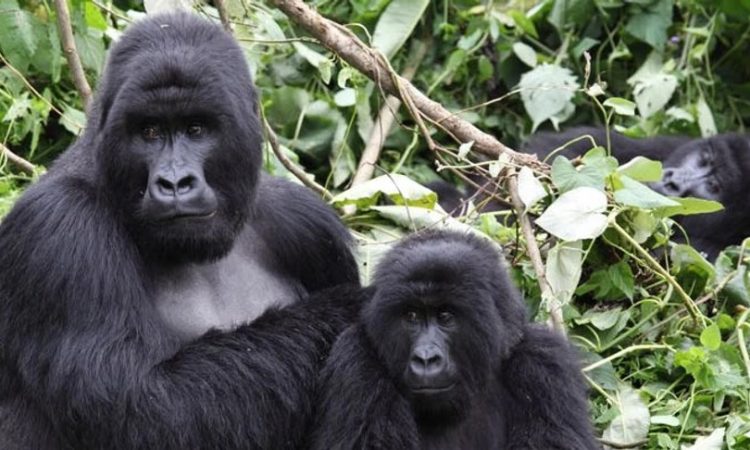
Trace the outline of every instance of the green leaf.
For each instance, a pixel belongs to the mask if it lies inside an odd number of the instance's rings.
[[[565,241],[574,241],[584,239],[593,239],[603,233],[607,226],[607,216],[603,214],[606,210],[607,204],[607,197],[602,191],[588,187],[580,187],[564,193],[548,207],[545,211],[536,221],[538,225],[553,235]]]
[[[329,83],[332,75],[332,62],[325,56],[313,50],[309,47],[301,42],[293,42],[292,44],[295,49],[307,62],[318,70],[324,83]]]
[[[717,128],[710,108],[702,95],[701,95],[696,105],[696,109],[699,127],[701,131],[701,135],[704,137],[708,137],[717,134]]]
[[[721,450],[723,447],[725,431],[725,428],[719,428],[712,431],[710,435],[697,438],[693,445],[689,446],[683,446],[682,450]]]
[[[512,10],[507,13],[513,20],[513,21],[517,27],[533,37],[538,38],[539,36],[532,20],[529,19],[524,12],[517,10]]]
[[[335,93],[334,98],[334,102],[337,106],[342,107],[347,107],[355,105],[356,101],[356,91],[351,88],[345,88]]]
[[[657,209],[656,213],[662,217],[669,217],[677,215],[686,215],[703,214],[716,212],[725,209],[721,203],[715,201],[691,197],[668,197],[677,203],[677,205],[670,206]]]
[[[648,2],[648,6],[639,13],[631,16],[625,28],[626,31],[636,38],[651,45],[654,49],[661,50],[666,43],[667,39],[667,31],[672,23],[672,18],[673,0],[657,0]]]
[[[546,120],[550,120],[555,126],[570,117],[575,110],[572,99],[579,86],[576,78],[569,69],[557,65],[543,64],[521,75],[519,86],[524,107],[533,121],[533,131]]]
[[[546,261],[545,272],[545,277],[552,290],[552,293],[560,305],[567,305],[574,294],[582,273],[583,256],[582,241],[575,241],[573,242],[559,242],[548,252]]]
[[[34,16],[25,10],[21,10],[18,4],[15,0],[0,0],[0,28],[4,37],[0,41],[0,49],[15,67],[24,72],[28,66],[29,60],[37,49],[37,37],[34,32],[34,25],[37,20]]]
[[[582,26],[588,23],[591,19],[594,12],[594,4],[592,0],[555,0],[552,9],[548,17],[548,21],[562,34],[566,27],[575,26]]]
[[[645,440],[648,433],[650,422],[650,414],[647,406],[640,396],[639,392],[628,386],[622,385],[614,395],[615,404],[614,407],[620,412],[617,416],[604,431],[602,437],[606,440],[611,442],[626,443],[639,442]]]
[[[397,205],[420,206],[426,208],[433,208],[437,199],[436,193],[403,175],[396,174],[380,176],[353,187],[335,196],[332,200],[333,204],[339,207],[349,204],[355,205],[360,209],[367,209],[376,204],[381,195],[385,195]]]
[[[679,203],[654,191],[646,186],[626,176],[619,176],[617,181],[621,182],[622,187],[618,189],[614,192],[615,201],[624,205],[633,206],[647,209],[671,207],[680,205]]]
[[[602,105],[613,108],[614,112],[617,114],[627,116],[631,116],[635,114],[635,110],[636,104],[628,100],[621,98],[617,97],[613,97],[607,99]]]
[[[411,34],[422,16],[426,8],[430,4],[429,0],[392,0],[388,5],[380,16],[374,30],[372,41],[373,47],[379,50],[390,60],[403,45]]]
[[[520,41],[513,44],[512,47],[513,52],[522,62],[528,66],[534,68],[537,64],[537,56],[536,52],[533,48],[528,45]]]
[[[465,233],[470,233],[482,236],[482,234],[472,227],[453,218],[446,213],[438,210],[412,206],[392,206],[373,206],[370,209],[379,213],[382,217],[410,230],[417,230],[425,228],[444,228]]]
[[[640,116],[644,118],[648,118],[657,112],[663,110],[671,98],[677,87],[677,79],[674,75],[662,73],[658,73],[651,77],[639,79],[634,85],[633,92]]]
[[[701,344],[705,347],[710,350],[718,350],[721,344],[721,335],[719,327],[717,324],[713,324],[701,331],[700,340]]]
[[[542,184],[534,175],[532,170],[525,166],[519,171],[518,178],[518,190],[519,196],[526,209],[530,208],[532,206],[537,202],[548,195]]]
[[[656,182],[661,180],[662,176],[662,162],[652,160],[642,156],[637,156],[617,169],[620,174],[628,177],[640,182]]]
[[[568,191],[578,187],[591,187],[596,189],[603,190],[607,174],[595,165],[584,165],[577,168],[566,158],[562,156],[557,156],[552,165],[551,178],[554,185],[562,192]]]

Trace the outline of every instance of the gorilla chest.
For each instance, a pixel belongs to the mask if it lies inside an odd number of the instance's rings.
[[[251,321],[273,306],[283,306],[296,302],[304,292],[304,287],[272,266],[266,254],[236,246],[229,254],[219,261],[203,264],[187,264],[158,271],[155,280],[155,306],[165,325],[182,338],[186,340],[194,339],[212,328],[227,330]]]

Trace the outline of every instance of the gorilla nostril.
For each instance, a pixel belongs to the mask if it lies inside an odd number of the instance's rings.
[[[161,177],[156,180],[156,184],[158,188],[160,194],[173,196],[176,194],[175,189],[175,185],[167,179]]]
[[[196,183],[196,178],[191,175],[186,177],[185,177],[178,181],[176,190],[178,194],[185,194],[192,190]]]

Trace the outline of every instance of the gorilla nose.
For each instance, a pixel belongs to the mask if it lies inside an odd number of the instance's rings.
[[[411,371],[416,375],[422,377],[432,377],[441,373],[445,367],[445,361],[439,349],[433,345],[429,347],[423,347],[415,349],[411,357],[410,364]]]
[[[192,197],[199,196],[205,186],[202,178],[193,173],[189,173],[172,171],[170,172],[164,171],[156,176],[153,180],[149,189],[151,195],[155,200],[167,203],[189,201]]]

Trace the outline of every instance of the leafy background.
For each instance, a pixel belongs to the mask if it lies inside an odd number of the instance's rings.
[[[431,133],[442,149],[433,152],[407,111],[399,109],[395,126],[384,141],[373,180],[351,187],[351,181],[385,98],[379,87],[314,41],[268,3],[245,0],[227,1],[236,37],[243,46],[262,97],[262,107],[287,156],[334,195],[332,201],[357,238],[363,279],[367,282],[376,259],[396,239],[414,228],[445,226],[480,233],[502,245],[511,270],[537,320],[547,320],[550,307],[561,306],[568,335],[584,356],[584,372],[591,386],[591,415],[605,444],[618,448],[750,449],[750,364],[746,335],[750,296],[745,245],[728,248],[712,263],[688,245],[671,245],[669,237],[683,232],[670,219],[674,214],[706,212],[718,207],[710,202],[664,198],[642,184],[660,177],[661,165],[641,159],[623,167],[601,147],[574,163],[559,157],[550,161],[551,171],[521,169],[518,178],[520,197],[533,219],[550,289],[542,291],[511,210],[482,213],[468,204],[460,218],[448,218],[424,184],[440,179],[461,185],[463,176],[486,183],[507,200],[504,179],[509,160],[476,158],[469,143],[455,142],[438,130]],[[413,0],[317,0],[309,3],[385,54],[396,71],[416,70],[412,82],[433,99],[513,148],[535,131],[584,124],[600,124],[636,137],[660,134],[683,134],[697,137],[742,130],[750,117],[750,21],[750,0],[547,0],[543,1]],[[35,165],[34,175],[26,174],[0,155],[0,215],[8,211],[17,197],[85,127],[85,116],[60,45],[52,3],[41,0],[0,0],[0,143]],[[76,42],[89,83],[96,86],[108,48],[128,24],[148,12],[187,6],[217,21],[218,13],[211,5],[183,0],[94,0],[69,2]],[[270,150],[266,150],[265,170],[296,181]]]

